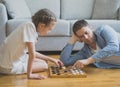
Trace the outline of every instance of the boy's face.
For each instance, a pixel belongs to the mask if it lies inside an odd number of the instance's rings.
[[[53,21],[48,25],[46,26],[45,24],[41,23],[39,23],[37,28],[37,32],[39,32],[41,36],[43,36],[50,32],[54,27],[56,23],[57,22]]]
[[[93,30],[91,27],[87,26],[86,27],[82,27],[81,29],[76,32],[76,36],[79,38],[80,42],[85,42],[83,43],[89,44],[93,43],[94,39]]]

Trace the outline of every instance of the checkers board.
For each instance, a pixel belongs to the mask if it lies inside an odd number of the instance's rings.
[[[49,67],[49,77],[54,78],[83,78],[87,77],[86,73],[82,70],[79,68],[73,68],[67,67],[69,68],[63,67],[58,67],[53,66]]]

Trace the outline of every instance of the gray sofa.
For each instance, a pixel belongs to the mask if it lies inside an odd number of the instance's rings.
[[[72,27],[75,21],[79,19],[84,19],[86,20],[96,29],[100,26],[104,24],[107,24],[113,27],[116,31],[120,32],[120,0],[0,0],[1,4],[0,2],[0,45],[3,41],[17,26],[26,21],[31,21],[30,17],[37,11],[40,9],[45,8],[47,8],[53,11],[56,15],[58,19],[57,25],[56,26],[47,36],[41,37],[39,36],[38,42],[36,45],[36,50],[39,51],[61,51],[66,44],[72,33]],[[76,43],[74,50],[82,49],[80,48],[84,45],[81,43]]]

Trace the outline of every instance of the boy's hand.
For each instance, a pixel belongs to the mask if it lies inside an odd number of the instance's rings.
[[[62,63],[63,62],[58,59],[53,59],[53,62],[59,67],[64,66],[64,64]]]
[[[29,74],[31,75],[27,78],[30,79],[37,79],[41,80],[47,78],[46,76],[38,74]]]

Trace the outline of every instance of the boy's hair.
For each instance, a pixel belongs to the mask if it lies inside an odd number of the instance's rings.
[[[78,20],[78,22],[77,20],[73,26],[73,32],[76,36],[76,32],[82,28],[83,27],[89,26],[88,22],[84,20]]]
[[[57,19],[54,13],[48,9],[44,8],[46,9],[42,9],[35,13],[32,17],[32,21],[35,25],[37,27],[39,23],[44,23],[46,26],[50,24],[51,21],[57,21]]]

